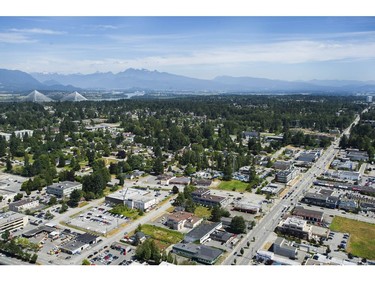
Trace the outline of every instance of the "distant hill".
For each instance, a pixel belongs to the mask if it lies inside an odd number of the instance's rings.
[[[46,81],[49,83],[43,83],[39,81],[29,74],[18,70],[14,70],[0,69],[0,91],[29,91],[34,89],[43,90],[49,90],[70,91],[79,90],[79,88],[69,85],[65,86],[60,84],[56,81]]]
[[[119,89],[126,90],[130,89],[147,90],[205,91],[237,91],[272,92],[277,91],[281,92],[286,91],[290,92],[303,91],[323,92],[348,91],[375,91],[375,81],[366,81],[366,82],[350,80],[321,80],[299,81],[285,81],[261,78],[243,77],[219,76],[211,80],[199,79],[193,78],[162,72],[143,69],[135,69],[131,68],[116,74],[111,72],[87,74],[88,75],[76,74],[63,75],[55,73],[50,74],[32,73],[33,77],[41,81],[51,80],[56,81],[62,84],[70,84],[80,88],[91,89]]]
[[[371,92],[375,92],[375,81],[335,80],[286,81],[271,79],[248,77],[219,76],[211,80],[194,78],[163,72],[131,68],[116,74],[111,72],[86,74],[70,74],[66,75],[54,73],[33,73],[30,75],[24,72],[11,70],[0,70],[0,90],[21,91],[27,91],[35,89],[42,90],[75,91],[79,91],[83,89],[108,90],[126,90],[135,89],[139,90],[192,91],[212,91],[235,92],[258,92],[262,93],[277,92],[307,92],[336,93],[341,92],[346,93],[360,92],[364,93]]]

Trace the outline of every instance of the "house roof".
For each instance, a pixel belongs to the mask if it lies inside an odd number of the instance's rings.
[[[171,220],[177,222],[183,221],[188,219],[194,216],[194,214],[192,213],[181,211],[177,211],[179,212],[175,212],[169,215],[168,216],[168,220]]]

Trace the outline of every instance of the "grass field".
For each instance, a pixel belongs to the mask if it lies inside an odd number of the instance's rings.
[[[364,258],[371,259],[375,259],[375,224],[366,223],[342,217],[336,216],[330,226],[331,231],[345,232],[350,234],[350,237],[348,246],[347,251],[357,256]]]
[[[114,214],[119,214],[130,218],[131,219],[135,219],[137,218],[139,214],[138,210],[134,209],[130,209],[126,206],[122,205],[117,205],[108,212],[110,212]]]
[[[222,181],[217,188],[218,189],[232,191],[236,191],[241,192],[245,191],[248,186],[248,183],[246,183],[236,180],[233,180],[229,181]]]
[[[175,244],[179,242],[183,239],[183,234],[179,232],[159,227],[151,225],[146,224],[141,226],[141,229],[145,234],[151,236],[157,243],[156,239],[162,242],[165,242],[161,244],[168,245]]]
[[[207,207],[199,206],[197,207],[196,208],[194,214],[199,217],[202,218],[208,219],[211,215],[211,209],[210,211]]]

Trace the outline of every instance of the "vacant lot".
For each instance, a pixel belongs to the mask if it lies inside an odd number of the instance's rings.
[[[122,215],[131,219],[135,219],[138,217],[139,213],[139,211],[135,209],[131,209],[126,206],[122,205],[116,205],[116,206],[109,211],[109,212],[113,214],[117,214]]]
[[[330,230],[341,232],[345,232],[350,234],[349,244],[348,245],[347,252],[350,252],[354,255],[365,258],[370,259],[375,259],[375,224],[366,223],[342,217],[336,216],[332,222],[330,226]]]
[[[211,210],[206,207],[200,206],[196,207],[196,208],[194,212],[195,215],[201,218],[203,218],[208,219],[211,215]]]
[[[249,184],[236,180],[232,180],[230,181],[222,181],[217,188],[222,190],[235,191],[241,192],[245,191]]]
[[[179,232],[151,225],[146,224],[141,226],[141,231],[147,235],[151,236],[155,241],[156,243],[158,239],[160,241],[165,243],[162,244],[169,244],[167,245],[175,244],[179,242],[183,239],[183,234]]]

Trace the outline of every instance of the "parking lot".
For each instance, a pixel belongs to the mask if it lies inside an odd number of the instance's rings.
[[[92,208],[85,212],[80,214],[74,218],[66,222],[67,224],[78,227],[85,230],[89,231],[93,231],[99,234],[105,235],[112,230],[129,221],[130,219],[121,215],[114,215],[109,212],[112,208],[105,205],[100,205],[102,206]]]
[[[134,256],[135,252],[135,247],[129,245],[125,245],[123,246],[125,250],[121,249],[116,249],[112,247],[106,246],[105,246],[98,251],[95,252],[87,257],[89,259],[90,263],[97,265],[130,265],[133,261]]]

